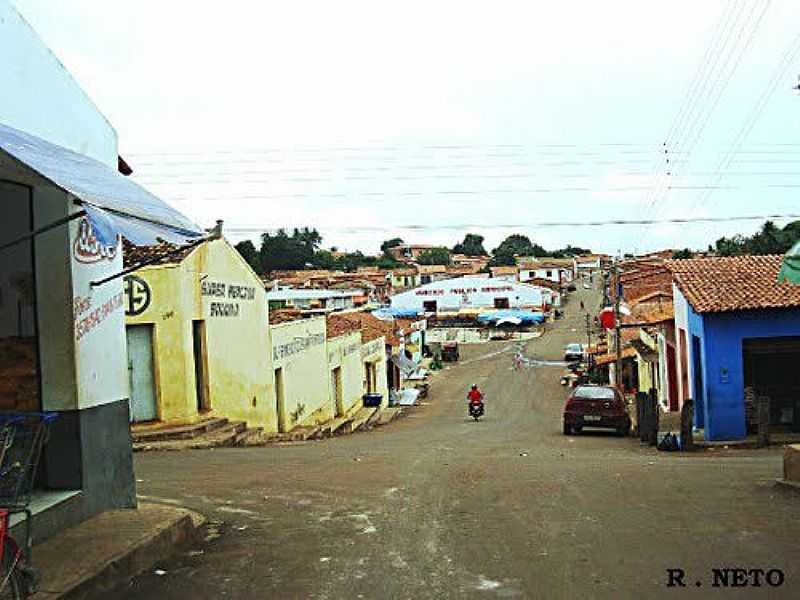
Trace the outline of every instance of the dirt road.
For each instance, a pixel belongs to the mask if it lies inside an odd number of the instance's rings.
[[[426,404],[394,423],[368,433],[285,447],[140,454],[136,459],[140,493],[148,499],[189,506],[215,521],[206,543],[162,566],[166,575],[146,575],[133,582],[125,598],[328,598],[509,598],[800,597],[800,496],[774,487],[781,465],[779,451],[712,453],[687,455],[657,453],[634,440],[607,435],[562,436],[560,417],[566,390],[558,384],[559,368],[542,366],[513,371],[509,345],[495,344],[470,349],[462,364],[438,375]],[[581,290],[567,306],[567,318],[552,325],[546,336],[527,345],[528,356],[558,360],[567,341],[584,341],[579,297],[589,305],[598,302],[597,294]],[[781,588],[713,589],[712,568],[782,569],[785,580]],[[478,424],[467,419],[463,397],[469,383],[478,382],[487,395],[487,417]],[[686,588],[667,588],[667,569],[684,569]]]

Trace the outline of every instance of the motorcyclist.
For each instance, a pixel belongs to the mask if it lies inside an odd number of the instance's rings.
[[[467,395],[468,400],[470,405],[474,403],[483,403],[484,397],[482,393],[479,389],[477,384],[473,384],[470,390]]]

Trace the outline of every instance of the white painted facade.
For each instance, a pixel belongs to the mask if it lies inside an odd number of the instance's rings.
[[[494,308],[500,303],[507,302],[509,308],[541,307],[543,300],[542,288],[513,282],[475,277],[463,277],[430,284],[391,297],[391,307],[403,310],[415,310],[419,312],[433,312],[447,310],[457,310],[465,308]]]
[[[0,84],[2,88],[0,95],[0,122],[102,162],[115,169],[117,165],[117,136],[115,130],[57,58],[8,0],[0,0]]]

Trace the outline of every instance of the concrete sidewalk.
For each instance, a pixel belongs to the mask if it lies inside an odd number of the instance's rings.
[[[52,600],[56,598],[80,599],[104,596],[131,578],[152,568],[157,562],[170,556],[181,546],[192,541],[205,521],[204,517],[187,509],[141,502],[138,509],[110,511],[99,515],[61,533],[33,548],[32,563],[41,577],[38,593],[32,597],[37,600]]]

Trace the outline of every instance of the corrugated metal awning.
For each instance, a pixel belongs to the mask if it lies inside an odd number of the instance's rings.
[[[182,214],[145,189],[124,176],[114,169],[98,161],[0,123],[0,156],[6,154],[26,168],[34,172],[79,199],[94,227],[97,239],[107,245],[114,245],[120,235],[137,245],[152,245],[162,240],[173,243],[182,244],[205,235],[204,231]]]

